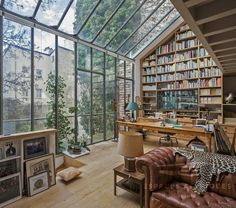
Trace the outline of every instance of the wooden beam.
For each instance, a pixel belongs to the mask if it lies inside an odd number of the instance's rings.
[[[208,22],[214,21],[231,15],[236,14],[236,1],[234,0],[227,0],[227,4],[225,1],[217,1],[217,3],[214,1],[210,3],[202,5],[196,8],[193,8],[192,10],[192,14],[195,20],[198,25],[204,24]]]
[[[221,44],[229,42],[234,41],[236,40],[236,30],[234,30],[232,31],[223,33],[208,37],[207,40],[210,46],[218,45]]]
[[[231,56],[236,54],[236,50],[234,49],[232,50],[231,50],[220,52],[215,53],[215,55],[219,58],[226,57],[227,56]]]
[[[235,66],[236,68],[236,61],[235,63],[231,63],[223,64],[222,65],[224,68],[232,66]]]
[[[227,54],[221,54],[217,56],[218,60],[222,60],[222,58],[225,59],[233,57],[231,56],[236,56],[236,51],[235,53]]]
[[[220,61],[223,65],[223,63],[227,63],[230,62],[228,63],[235,62],[236,62],[236,57],[234,58],[224,60],[224,59],[220,60]]]
[[[208,23],[202,25],[201,30],[204,36],[206,37],[222,33],[234,30],[236,30],[236,15],[233,15]]]
[[[231,50],[236,48],[236,42],[228,42],[230,43],[220,44],[222,45],[213,46],[212,49],[215,53],[223,51]]]
[[[189,8],[192,7],[199,5],[205,4],[214,0],[188,0],[189,1],[186,1],[185,5],[187,5],[185,6]]]

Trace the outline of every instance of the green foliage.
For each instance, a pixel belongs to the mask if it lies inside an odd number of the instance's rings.
[[[57,113],[58,119],[57,117],[58,128],[57,126],[58,134],[58,144],[61,149],[62,145],[62,144],[65,139],[69,141],[69,137],[74,131],[75,130],[70,127],[70,122],[67,116],[67,111],[65,106],[64,95],[64,90],[66,86],[64,78],[62,76],[58,76],[57,93],[58,98],[57,105]],[[46,120],[48,129],[49,128],[55,128],[56,124],[56,115],[55,111],[56,107],[55,99],[56,93],[56,78],[55,76],[51,71],[48,76],[48,78],[45,84],[46,84],[46,91],[48,92],[49,96],[48,104],[49,108],[49,112],[48,112]]]

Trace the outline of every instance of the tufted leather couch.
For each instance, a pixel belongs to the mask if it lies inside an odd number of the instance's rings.
[[[136,166],[137,170],[145,174],[145,208],[170,207],[177,208],[236,208],[236,175],[230,174],[222,174],[220,178],[219,182],[214,182],[214,179],[207,192],[201,196],[195,193],[193,189],[197,176],[196,172],[188,166],[186,158],[178,155],[174,156],[173,153],[173,149],[168,147],[161,147],[153,150],[136,159]]]

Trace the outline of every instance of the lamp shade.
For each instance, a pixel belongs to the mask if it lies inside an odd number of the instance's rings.
[[[126,110],[139,110],[138,104],[134,102],[131,102],[130,104],[129,102],[126,108]]]
[[[126,157],[136,157],[140,156],[144,154],[143,147],[143,135],[137,132],[129,132],[121,131],[120,133],[119,131],[118,149],[118,153],[123,156]]]

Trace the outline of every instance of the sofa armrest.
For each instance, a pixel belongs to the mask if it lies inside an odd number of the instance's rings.
[[[141,156],[136,159],[136,167],[138,171],[144,173],[145,175],[145,189],[150,191],[154,191],[159,189],[163,187],[168,184],[172,180],[177,169],[178,169],[175,164],[175,158],[173,154],[173,149],[171,148],[165,147],[161,147],[153,150]]]

